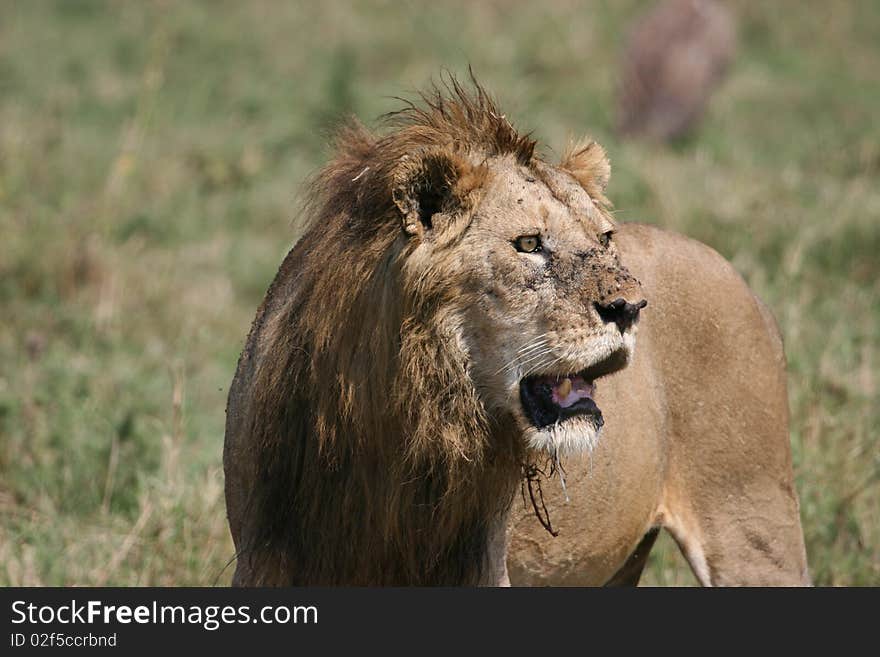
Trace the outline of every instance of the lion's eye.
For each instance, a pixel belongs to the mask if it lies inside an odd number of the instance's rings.
[[[541,241],[539,236],[535,235],[530,235],[526,236],[519,236],[514,242],[516,250],[525,253],[532,253],[541,251]]]
[[[599,237],[600,244],[604,247],[608,247],[611,241],[613,231],[608,231],[604,233]]]

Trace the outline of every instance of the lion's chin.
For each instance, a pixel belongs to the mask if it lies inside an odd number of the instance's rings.
[[[562,422],[539,429],[531,426],[527,427],[524,432],[524,438],[528,447],[536,451],[543,451],[553,458],[560,458],[565,456],[591,452],[595,448],[601,435],[601,424],[596,422],[594,418],[587,416],[579,416],[570,418]]]

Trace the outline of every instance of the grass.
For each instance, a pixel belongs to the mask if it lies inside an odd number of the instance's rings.
[[[607,146],[615,166],[610,191],[621,218],[654,222],[696,237],[728,257],[779,317],[789,360],[794,464],[811,569],[816,584],[880,585],[880,404],[880,122],[880,5],[866,2],[736,2],[741,40],[736,64],[697,134],[671,149],[618,141],[610,129],[616,59],[624,27],[645,2],[466,3],[96,2],[92,1],[3,3],[0,12],[0,584],[196,585],[229,582],[231,549],[223,505],[221,456],[226,388],[256,306],[294,236],[290,227],[300,184],[326,157],[326,130],[342,115],[353,112],[368,120],[397,106],[391,96],[408,95],[445,67],[462,73],[469,63],[519,124],[559,150],[569,136],[588,131]],[[670,540],[655,547],[644,583],[685,585],[694,581]]]

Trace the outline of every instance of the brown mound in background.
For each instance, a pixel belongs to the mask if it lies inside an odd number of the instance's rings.
[[[624,50],[617,104],[616,126],[619,134],[636,135],[658,140],[670,140],[684,136],[693,128],[703,113],[711,95],[718,86],[734,56],[736,41],[736,25],[731,11],[713,0],[665,0],[635,22]]]

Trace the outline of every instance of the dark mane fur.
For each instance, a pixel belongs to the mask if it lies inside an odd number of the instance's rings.
[[[510,154],[527,166],[536,142],[516,132],[478,83],[469,92],[453,79],[386,119],[391,131],[377,136],[354,121],[338,132],[335,157],[312,182],[304,236],[289,253],[259,312],[238,369],[253,371],[241,405],[244,443],[228,450],[248,488],[237,550],[248,583],[273,585],[372,584],[474,584],[481,580],[491,525],[499,521],[519,482],[521,456],[516,432],[487,417],[467,372],[467,356],[455,334],[450,308],[463,293],[431,267],[411,281],[406,266],[416,241],[404,234],[393,190],[401,161],[432,148],[474,159]]]

